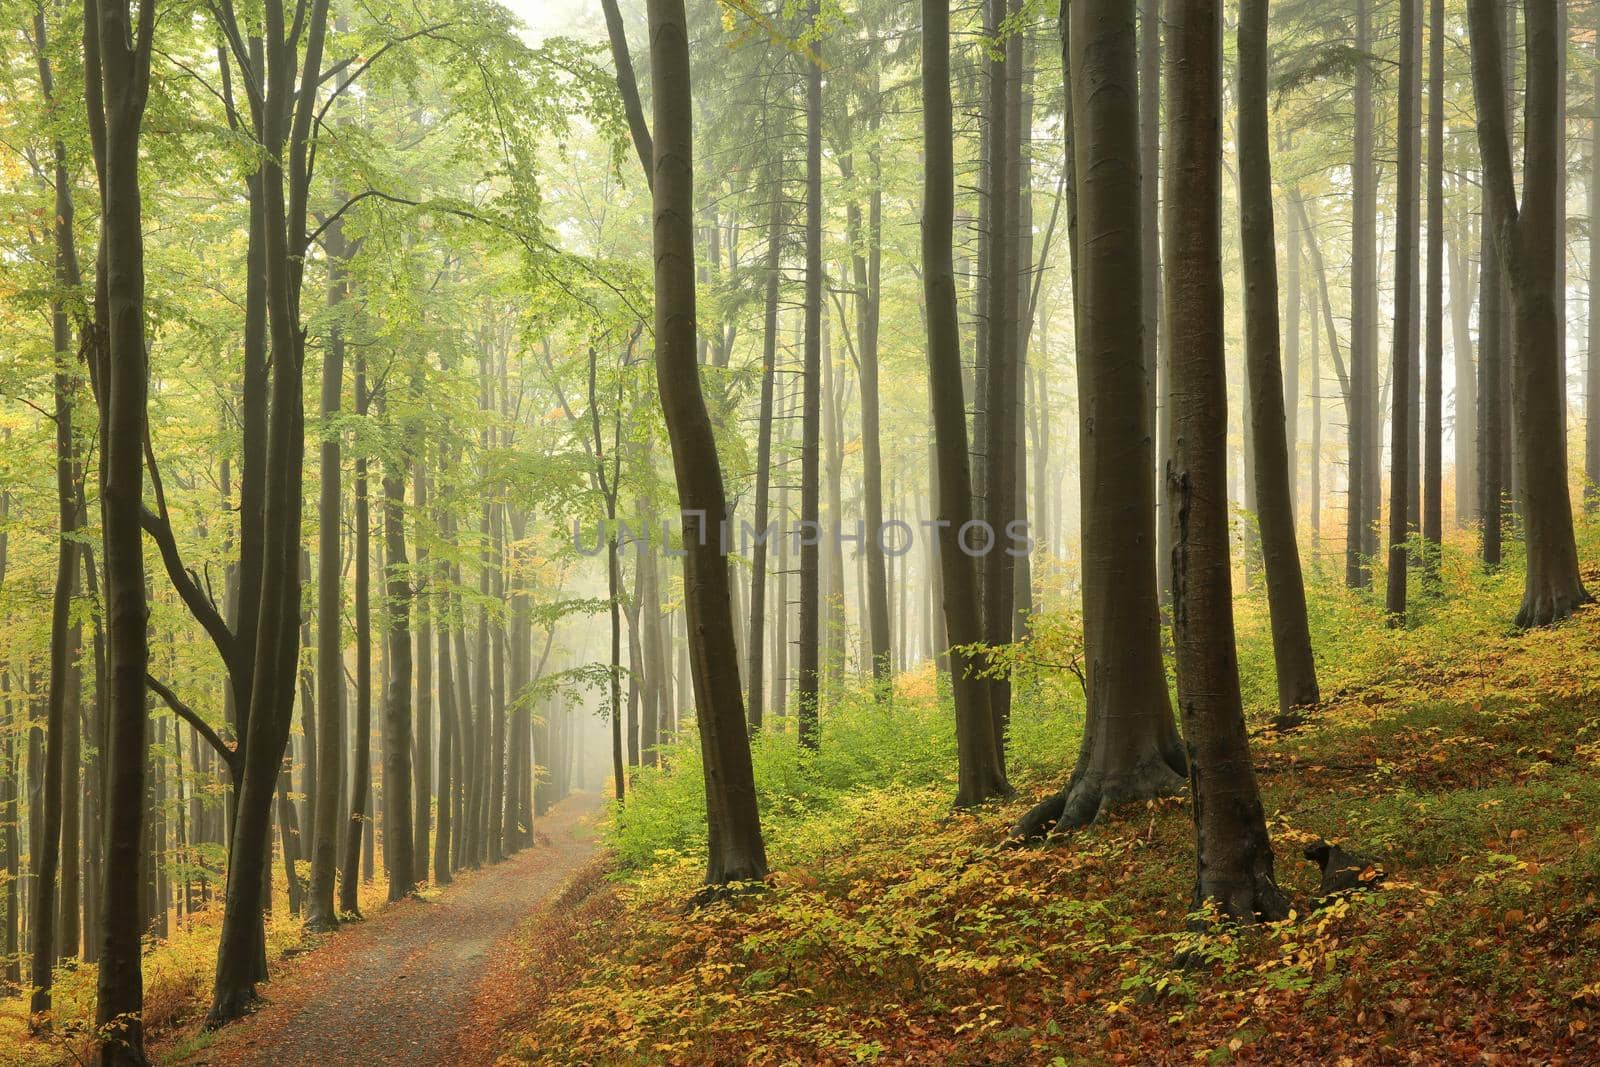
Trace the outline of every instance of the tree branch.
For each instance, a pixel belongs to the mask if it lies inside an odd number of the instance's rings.
[[[230,746],[191,708],[186,704],[168,687],[147,673],[145,682],[148,688],[162,698],[172,711],[187,722],[219,755],[235,776],[238,772],[238,751]]]

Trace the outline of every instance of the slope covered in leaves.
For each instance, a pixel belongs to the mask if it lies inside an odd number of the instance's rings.
[[[949,781],[892,781],[767,805],[777,873],[766,890],[686,913],[699,862],[690,851],[639,858],[622,819],[611,830],[619,849],[525,928],[520,952],[502,961],[500,979],[519,994],[488,1022],[509,1028],[506,1060],[545,1063],[1183,1063],[1598,1062],[1600,1014],[1600,613],[1592,609],[1556,630],[1514,635],[1503,624],[1516,597],[1515,574],[1485,577],[1446,557],[1447,598],[1411,631],[1391,635],[1361,602],[1319,588],[1319,644],[1329,700],[1304,730],[1280,737],[1260,729],[1253,740],[1284,885],[1298,909],[1285,924],[1204,937],[1186,932],[1193,874],[1192,830],[1185,800],[1150,804],[1040,850],[997,848],[1014,817],[1059,779],[1077,738],[1057,737],[1058,767],[1049,771],[1029,743],[1019,744],[1017,802],[953,815]],[[1387,877],[1381,890],[1311,910],[1319,872],[1300,852],[1321,837],[1376,857]],[[1254,713],[1266,719],[1263,619],[1243,615],[1241,654]],[[852,738],[846,701],[831,735],[844,748]],[[925,725],[937,715],[901,706],[897,712]],[[1203,965],[1175,966],[1186,950]]]

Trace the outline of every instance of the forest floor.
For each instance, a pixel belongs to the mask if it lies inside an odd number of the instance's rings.
[[[500,1017],[507,1060],[545,1064],[1306,1064],[1600,1064],[1600,607],[1552,629],[1517,634],[1507,627],[1521,577],[1511,574],[1469,602],[1444,603],[1413,630],[1386,633],[1374,607],[1324,623],[1325,701],[1304,729],[1281,735],[1263,727],[1269,708],[1255,710],[1252,743],[1283,887],[1297,911],[1284,923],[1192,933],[1193,829],[1184,797],[1143,804],[1043,848],[1001,848],[1008,826],[1069,767],[1076,738],[1058,735],[1054,768],[1014,767],[1018,800],[965,813],[950,810],[950,781],[904,782],[831,795],[764,795],[773,873],[764,890],[686,912],[701,864],[688,852],[633,859],[604,852],[516,936],[512,970],[495,984],[520,991],[514,1013]],[[1370,857],[1378,888],[1315,908],[1318,871],[1300,853],[1323,838]],[[646,825],[663,818],[643,792],[630,810]],[[853,727],[836,717],[824,746]],[[1253,636],[1245,651],[1260,661],[1264,646]],[[1600,568],[1588,567],[1587,585],[1600,589]]]
[[[192,1027],[169,1047],[155,1050],[161,1063],[191,1065],[338,1065],[403,1064],[413,1067],[493,1062],[493,1039],[478,1029],[479,1000],[493,1001],[491,961],[518,924],[550,897],[588,860],[597,845],[589,817],[601,806],[599,794],[588,793],[571,796],[538,821],[539,842],[499,864],[460,873],[453,884],[436,894],[383,907],[365,921],[346,924],[315,948],[288,961],[262,990],[267,1003],[256,1014],[213,1035],[199,1035]]]

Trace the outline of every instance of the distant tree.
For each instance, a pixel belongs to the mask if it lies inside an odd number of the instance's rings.
[[[822,413],[822,179],[821,174],[823,105],[821,44],[812,33],[803,62],[805,85],[806,147],[804,267],[800,524],[806,534],[799,542],[799,577],[798,660],[796,693],[798,734],[802,746],[815,747],[817,743],[821,672],[820,508],[820,454]],[[821,9],[819,0],[812,0],[809,10],[813,32],[820,26]],[[838,520],[836,511],[829,517]]]
[[[1420,165],[1413,131],[1418,122],[1416,89],[1420,75],[1420,45],[1416,15],[1418,0],[1400,0],[1399,30],[1400,47],[1397,149],[1398,153],[1394,303],[1393,358],[1391,376],[1391,475],[1386,612],[1391,625],[1404,624],[1408,581],[1411,492],[1410,469],[1417,445],[1410,420],[1413,393],[1415,358],[1414,286],[1419,228],[1418,184]]]

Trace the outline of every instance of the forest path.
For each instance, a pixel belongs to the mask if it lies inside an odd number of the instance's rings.
[[[461,875],[432,901],[409,900],[384,907],[364,922],[347,924],[262,989],[268,1003],[253,1016],[225,1029],[215,1040],[178,1062],[193,1065],[341,1065],[405,1064],[409,1067],[462,1064],[462,1030],[471,1024],[474,997],[494,948],[544,900],[554,894],[597,848],[593,832],[584,822],[603,804],[599,793],[571,795],[536,822],[543,839],[501,863]]]

